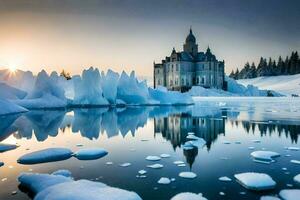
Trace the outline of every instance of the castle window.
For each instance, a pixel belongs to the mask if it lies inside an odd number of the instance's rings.
[[[204,84],[205,80],[205,78],[203,76],[201,79],[201,83]]]
[[[196,84],[199,84],[199,75],[196,80]]]

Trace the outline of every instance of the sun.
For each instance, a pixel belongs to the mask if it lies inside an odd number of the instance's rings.
[[[12,65],[10,67],[9,65],[9,69],[13,74],[16,70],[16,66]]]

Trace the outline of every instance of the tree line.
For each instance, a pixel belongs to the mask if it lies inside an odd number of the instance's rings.
[[[236,79],[243,79],[254,78],[262,76],[269,76],[288,75],[292,75],[300,73],[300,61],[299,56],[297,51],[293,51],[291,55],[286,57],[284,61],[280,55],[277,61],[277,62],[271,58],[270,57],[268,61],[266,60],[268,59],[261,57],[257,67],[253,61],[251,65],[250,66],[249,62],[246,63],[244,67],[240,70],[238,69],[237,68],[235,72],[233,69],[229,76],[230,77]]]

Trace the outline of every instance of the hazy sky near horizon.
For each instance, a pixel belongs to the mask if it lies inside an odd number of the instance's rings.
[[[208,45],[217,58],[225,61],[226,73],[237,67],[242,67],[246,61],[253,61],[258,62],[260,56],[277,58],[280,54],[284,57],[296,50],[300,51],[300,0],[253,0],[249,1],[231,0],[158,0],[145,1],[137,0],[0,0],[0,69],[13,66],[23,70],[30,70],[36,73],[43,68],[49,72],[55,70],[60,71],[64,69],[76,75],[89,66],[95,66],[103,70],[110,68],[119,72],[135,70],[139,76],[152,76],[153,66],[153,61],[160,62],[165,56],[169,56],[174,46],[178,50],[182,50],[182,46],[191,25],[201,51],[205,51]]]

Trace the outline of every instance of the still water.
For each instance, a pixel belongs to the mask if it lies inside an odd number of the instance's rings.
[[[19,184],[17,180],[18,175],[23,172],[51,173],[59,169],[69,169],[75,179],[87,179],[102,182],[112,186],[137,192],[144,200],[169,199],[176,194],[182,192],[202,193],[207,199],[257,199],[266,194],[277,194],[281,189],[290,188],[299,188],[293,181],[293,177],[300,172],[300,165],[291,163],[290,160],[300,160],[300,151],[288,151],[286,147],[300,147],[298,142],[300,134],[300,100],[283,98],[239,98],[225,99],[219,98],[197,99],[196,104],[191,106],[163,107],[98,108],[92,109],[56,110],[47,111],[37,110],[18,115],[0,116],[0,142],[20,145],[17,149],[0,153],[0,161],[5,163],[0,169],[0,199],[28,199],[32,198]],[[31,165],[18,164],[17,159],[24,154],[50,147],[64,147],[69,148],[75,152],[81,148],[100,147],[105,149],[110,153],[101,159],[86,161],[79,160],[72,158],[62,161]],[[252,171],[267,173],[277,182],[276,189],[265,192],[255,192],[245,189],[235,181],[233,174]],[[265,164],[254,162],[250,155],[252,151],[262,149],[275,151],[281,154],[275,163]],[[186,151],[182,147],[186,140],[188,133],[193,133],[197,136],[202,138],[208,143],[203,148]],[[164,158],[155,162],[144,159],[150,155],[160,155],[164,153],[170,154],[170,158]],[[196,179],[185,179],[178,176],[181,171],[191,171],[197,174]],[[170,185],[161,185],[156,182],[162,177],[176,178]],[[150,169],[145,166],[159,162],[165,166],[160,169]],[[140,169],[147,170],[147,178],[136,178]],[[217,179],[223,176],[229,176],[233,181],[229,182],[222,182]],[[186,166],[180,167],[172,163],[179,160],[185,162]],[[120,167],[119,165],[128,162],[132,164],[128,167]],[[113,165],[106,165],[110,161]],[[17,194],[11,195],[14,190]]]

